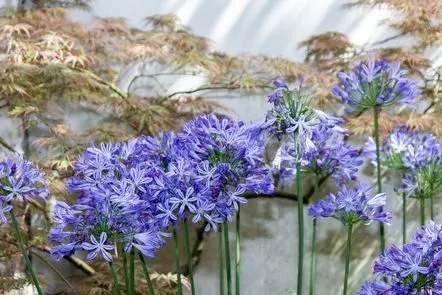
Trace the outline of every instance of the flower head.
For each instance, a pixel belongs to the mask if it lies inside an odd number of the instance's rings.
[[[341,85],[336,85],[332,87],[332,94],[340,98],[347,106],[348,111],[369,109],[378,106],[390,106],[396,103],[400,103],[405,105],[411,107],[415,99],[421,92],[417,86],[416,81],[408,79],[404,77],[407,71],[400,69],[400,62],[393,63],[388,61],[372,61],[366,62],[361,62],[356,68],[354,72],[344,73],[341,72],[336,75],[341,82]]]
[[[411,243],[405,244],[400,248],[395,245],[388,247],[383,254],[376,259],[374,266],[374,272],[377,276],[376,281],[367,281],[358,295],[388,295],[411,294],[442,294],[442,243],[441,226],[429,221],[428,225],[417,232],[414,239]]]
[[[372,190],[366,185],[360,185],[355,187],[349,188],[343,186],[339,192],[335,194],[330,193],[326,196],[326,200],[321,200],[317,203],[308,209],[308,214],[314,218],[327,217],[332,217],[337,219],[346,224],[352,225],[360,221],[377,221],[387,223],[392,217],[390,212],[381,212],[386,203],[386,197],[385,193],[378,194],[372,197],[370,195]]]

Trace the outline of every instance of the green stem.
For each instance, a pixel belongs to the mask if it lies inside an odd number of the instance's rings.
[[[315,278],[316,262],[316,234],[317,220],[316,217],[313,221],[312,238],[311,251],[310,272],[310,282],[309,295],[313,295],[314,293]],[[316,199],[319,191],[319,177],[318,173],[315,173],[314,182],[314,195]]]
[[[240,210],[239,208],[237,212],[236,225],[236,253],[235,272],[235,295],[240,295]]]
[[[173,227],[173,231],[174,251],[176,264],[177,282],[178,291],[178,295],[183,295],[183,292],[181,278],[181,270],[179,252],[178,243],[176,227],[174,225]]]
[[[121,292],[117,277],[115,270],[115,269],[112,262],[108,262],[111,274],[114,284],[117,294],[117,295],[121,295]]]
[[[424,226],[425,224],[425,199],[422,197],[419,198],[420,204],[420,217],[421,225]]]
[[[218,244],[219,272],[219,277],[220,291],[220,295],[224,295],[224,268],[223,249],[223,244],[222,229],[220,226],[218,234]]]
[[[129,271],[130,277],[129,281],[130,285],[130,293],[131,295],[135,295],[135,257],[135,252],[133,248],[132,251],[130,253],[130,273]]]
[[[294,137],[296,153],[296,178],[297,188],[298,222],[298,273],[297,280],[298,278],[297,287],[297,295],[302,295],[303,283],[303,265],[304,243],[304,216],[303,201],[302,184],[302,180],[300,162],[300,153],[299,134],[295,131]]]
[[[351,247],[352,231],[352,224],[348,224],[348,229],[347,227],[348,232],[347,239],[346,256],[345,267],[344,282],[344,286],[343,295],[346,295],[347,293],[348,279],[349,270],[350,258]]]
[[[24,259],[28,270],[31,276],[32,281],[36,288],[39,295],[42,295],[43,293],[37,278],[34,271],[32,264],[27,253],[23,238],[20,230],[13,208],[10,212],[12,223],[13,229],[15,233]]]
[[[123,249],[122,253],[123,263],[123,268],[125,284],[126,292],[128,294],[130,294],[130,287],[129,274],[128,270],[127,255],[125,251]]]
[[[187,260],[189,271],[189,276],[191,287],[191,294],[194,295],[195,295],[195,290],[193,274],[193,265],[191,251],[190,247],[189,232],[188,220],[186,219],[184,222],[184,235],[185,239],[187,256]]]
[[[406,242],[406,224],[407,206],[407,198],[405,193],[403,193],[402,196],[403,201],[402,208],[403,214],[402,218],[402,222],[403,240],[403,244],[407,243]]]
[[[435,221],[434,220],[434,192],[433,185],[431,185],[431,189],[430,206],[430,216],[431,220]]]
[[[374,132],[376,147],[376,160],[377,166],[376,164],[377,172],[377,179],[378,193],[382,193],[382,178],[381,171],[380,150],[379,129],[379,117],[380,107],[375,105],[374,110]],[[381,252],[383,252],[385,248],[385,230],[384,225],[381,221],[379,224],[380,228],[380,236]]]
[[[225,248],[226,272],[227,278],[227,291],[228,295],[232,295],[232,277],[231,270],[230,257],[230,253],[229,238],[228,225],[227,221],[223,223],[224,240]]]
[[[149,295],[155,295],[155,294],[152,283],[147,266],[144,258],[143,254],[139,252],[138,254],[140,259],[144,275],[147,282],[148,287],[149,291]]]

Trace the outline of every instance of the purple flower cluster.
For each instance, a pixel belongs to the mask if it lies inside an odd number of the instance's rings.
[[[403,180],[403,189],[407,196],[421,198],[429,198],[439,192],[442,187],[442,146],[436,137],[431,133],[426,133],[422,135],[415,133],[412,144],[408,145],[408,149],[405,153],[403,157],[404,164],[407,168],[406,174]]]
[[[310,106],[311,98],[303,94],[302,89],[302,83],[293,90],[289,89],[288,85],[284,81],[276,80],[272,82],[277,88],[268,95],[268,101],[273,103],[273,108],[267,115],[265,125],[270,134],[274,135],[280,140],[286,135],[290,135],[296,132],[300,137],[302,141],[306,141],[307,146],[313,145],[310,139],[314,128],[321,124],[342,134],[346,134],[347,130],[342,128],[343,120],[326,114],[321,111],[315,109]]]
[[[326,196],[326,200],[321,200],[308,209],[308,214],[314,218],[331,217],[341,221],[344,225],[352,225],[360,221],[364,221],[368,222],[373,221],[388,223],[392,218],[391,213],[382,211],[386,203],[386,197],[385,193],[378,194],[370,198],[371,190],[369,186],[365,184],[350,188],[343,186],[337,194],[330,193]]]
[[[117,243],[123,245],[125,251],[130,252],[133,246],[148,257],[152,257],[160,246],[164,243],[161,230],[161,223],[154,215],[160,210],[161,200],[156,194],[157,190],[155,184],[162,179],[163,171],[155,162],[150,163],[138,163],[130,160],[135,151],[137,140],[132,140],[125,143],[109,144],[103,144],[99,147],[92,146],[85,151],[74,164],[75,174],[73,178],[69,180],[68,187],[70,191],[80,193],[75,205],[70,206],[64,202],[58,200],[53,213],[54,228],[50,230],[49,240],[58,245],[53,247],[52,256],[58,260],[81,249],[88,251],[88,260],[95,259],[99,253],[108,261],[112,260],[111,251]]]
[[[13,209],[12,202],[13,201],[23,202],[25,199],[31,201],[35,198],[39,198],[45,201],[48,194],[47,185],[43,174],[37,168],[33,166],[31,162],[24,160],[22,156],[10,155],[8,158],[0,162],[0,187],[2,194],[0,198],[0,223],[8,223],[8,220],[5,214]]]
[[[414,143],[418,134],[409,130],[407,126],[403,126],[400,128],[394,129],[388,137],[384,140],[383,144],[380,148],[380,154],[381,164],[388,167],[394,169],[399,170],[408,169],[404,162],[404,156],[408,153],[409,149]],[[376,145],[373,138],[369,137],[364,147],[363,151],[363,155],[368,158],[373,165],[376,166]]]
[[[376,281],[366,281],[358,295],[397,295],[408,294],[413,295],[438,294],[442,294],[442,227],[429,220],[428,225],[416,233],[413,242],[402,245],[402,249],[395,245],[393,245],[386,249],[384,253],[377,258],[374,267],[374,272],[377,276]]]
[[[226,117],[219,118],[213,114],[199,116],[184,126],[183,131],[178,134],[170,133],[160,133],[158,138],[144,137],[117,144],[103,144],[98,148],[93,146],[87,149],[74,165],[76,172],[74,177],[68,183],[69,190],[80,194],[75,204],[71,206],[59,201],[55,207],[54,218],[55,227],[50,231],[50,241],[60,245],[53,247],[53,256],[58,259],[81,249],[88,251],[88,259],[95,259],[99,253],[108,261],[112,260],[111,252],[116,244],[120,244],[127,253],[134,247],[149,257],[153,257],[156,251],[164,242],[163,237],[169,235],[163,232],[170,226],[189,217],[195,222],[202,220],[207,222],[206,230],[212,228],[216,230],[218,224],[231,220],[233,215],[246,200],[243,195],[248,192],[259,193],[270,193],[273,189],[273,182],[269,170],[265,168],[263,162],[264,146],[258,127],[247,127],[243,122]]]
[[[216,224],[223,223],[227,220],[231,221],[234,214],[239,208],[239,204],[248,202],[243,196],[246,193],[271,193],[274,189],[271,174],[264,164],[264,143],[261,137],[260,126],[248,127],[241,121],[225,117],[219,118],[213,114],[199,116],[184,126],[183,130],[178,136],[188,153],[187,161],[194,167],[195,186],[204,188],[207,192],[198,198],[194,220],[194,223],[203,217],[208,223],[207,230],[213,227],[216,231]]]
[[[355,180],[358,167],[363,164],[363,160],[359,156],[359,151],[353,148],[344,141],[344,137],[340,134],[324,125],[320,124],[312,130],[310,141],[315,145],[309,148],[302,142],[300,146],[301,154],[301,168],[304,172],[311,173],[315,173],[322,176],[331,175],[337,184],[341,185],[351,180]],[[277,153],[273,163],[274,168],[279,170],[282,179],[294,176],[296,173],[296,148],[294,147],[293,140],[288,140],[283,142]],[[292,139],[293,135],[288,137]]]
[[[332,94],[341,98],[346,105],[348,111],[369,109],[378,106],[391,106],[397,102],[405,105],[411,107],[415,99],[421,92],[417,86],[416,81],[405,78],[407,71],[400,69],[400,62],[393,63],[388,61],[371,61],[367,62],[361,62],[356,68],[355,72],[345,73],[340,72],[336,75],[341,82],[341,85],[336,85],[332,87]]]

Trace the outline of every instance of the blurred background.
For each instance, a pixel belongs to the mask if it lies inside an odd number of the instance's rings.
[[[294,84],[302,77],[313,96],[315,106],[335,115],[344,116],[343,106],[329,93],[330,86],[337,82],[336,72],[350,70],[362,60],[375,58],[401,61],[424,91],[414,116],[397,109],[380,118],[384,135],[394,127],[405,123],[419,130],[432,130],[439,136],[442,130],[439,83],[442,75],[442,5],[440,0],[238,0],[119,0],[35,0],[1,1],[0,62],[1,149],[5,152],[18,152],[38,163],[48,176],[51,195],[72,202],[75,197],[67,193],[64,180],[72,175],[72,162],[92,142],[120,141],[143,135],[155,135],[161,130],[176,131],[187,121],[202,112],[224,113],[241,119],[248,123],[262,122],[271,106],[265,97],[272,89],[271,80],[277,77]],[[242,294],[293,294],[296,287],[297,205],[291,194],[295,189],[288,182],[272,196],[253,197],[243,208],[242,241]],[[45,204],[22,204],[21,216],[38,273],[43,278],[47,294],[110,294],[110,280],[105,267],[98,262],[86,265],[82,256],[55,262],[49,257],[50,246],[47,242],[51,205]],[[345,229],[339,222],[331,222],[318,228],[317,294],[340,294],[340,279],[344,265]],[[203,231],[200,223],[193,227],[192,241],[198,294],[218,294],[218,268],[216,236]],[[18,249],[7,225],[0,228],[0,291],[6,294],[33,294],[26,284]],[[355,231],[349,294],[354,294],[372,272],[374,258],[378,255],[377,228],[360,225]],[[174,294],[172,246],[168,242],[150,263],[160,294]],[[371,115],[362,113],[345,119],[351,131],[350,142],[359,148],[372,132]],[[401,206],[396,190],[400,180],[386,172],[389,209],[399,214]],[[401,242],[400,221],[395,219],[387,230],[387,244]],[[418,228],[417,209],[410,205],[409,236]],[[360,173],[361,180],[373,182],[373,169],[367,165]],[[322,196],[336,188],[325,178],[321,187]],[[268,142],[268,164],[273,160],[277,144]],[[311,224],[309,219],[306,226],[308,242]],[[308,192],[311,184],[307,178],[304,191]],[[306,255],[308,260],[310,244],[306,242]],[[315,201],[307,196],[307,203]]]

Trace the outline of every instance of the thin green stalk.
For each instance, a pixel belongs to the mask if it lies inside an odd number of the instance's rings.
[[[24,259],[28,270],[31,276],[32,281],[36,288],[39,295],[42,295],[43,293],[37,278],[34,271],[32,264],[27,253],[23,238],[20,230],[13,208],[10,212],[12,223],[13,229],[15,233]]]
[[[138,254],[142,267],[145,278],[146,279],[149,291],[149,295],[155,295],[155,294],[152,283],[149,273],[144,257],[142,253],[138,252]]]
[[[296,152],[296,178],[297,188],[298,222],[298,273],[297,280],[298,278],[297,287],[297,295],[302,295],[303,283],[303,270],[304,238],[304,216],[303,201],[302,184],[302,180],[300,162],[299,154],[300,154],[299,134],[295,131],[294,137],[294,141]]]
[[[347,239],[346,256],[345,267],[344,282],[344,286],[343,295],[346,295],[347,293],[348,279],[349,270],[350,258],[351,249],[352,229],[352,224],[348,224],[348,229],[347,227],[348,232]]]
[[[425,226],[425,199],[422,197],[419,198],[420,204],[420,219],[422,227],[424,224]]]
[[[115,270],[115,269],[112,262],[108,262],[110,270],[114,285],[115,289],[116,289],[117,295],[121,295],[120,285],[119,285],[117,277]]]
[[[312,238],[311,251],[310,272],[310,278],[309,295],[313,295],[314,293],[315,280],[316,260],[316,234],[317,220],[315,217],[313,220]],[[318,173],[315,173],[314,182],[314,195],[316,199],[319,191],[319,177]]]
[[[224,295],[224,268],[223,249],[223,242],[222,229],[220,226],[218,233],[218,244],[219,272],[219,273],[220,295]]]
[[[127,259],[127,255],[125,251],[122,251],[123,265],[124,278],[125,282],[126,293],[129,294],[130,294],[130,286],[129,275]]]
[[[235,293],[236,295],[240,295],[240,209],[238,209],[236,219],[236,249],[235,276]]]
[[[403,240],[403,244],[407,243],[406,242],[406,225],[407,207],[407,198],[405,193],[403,193],[402,196],[403,201],[402,208],[403,214],[402,218],[402,222]]]
[[[375,106],[374,109],[374,132],[376,147],[376,160],[377,166],[376,164],[377,172],[377,179],[378,193],[382,193],[382,178],[381,171],[380,150],[379,129],[379,114],[380,110],[379,106]],[[383,252],[385,248],[385,230],[384,225],[381,221],[379,224],[380,228],[380,236],[381,252]]]
[[[431,185],[431,189],[430,206],[430,214],[431,220],[435,221],[434,220],[434,192],[433,185]]]
[[[189,232],[188,220],[186,219],[184,222],[184,232],[186,247],[187,256],[187,260],[189,271],[189,276],[191,287],[191,294],[194,295],[195,295],[195,290],[193,274],[193,269],[192,256],[190,247]]]
[[[128,294],[135,295],[135,252],[133,248],[132,251],[130,253],[130,266],[129,270],[131,271],[129,273],[130,293]]]
[[[176,227],[174,225],[173,228],[173,233],[174,251],[176,263],[177,283],[178,291],[178,295],[183,295],[183,292],[181,278],[181,270],[179,253],[178,242]]]
[[[225,250],[226,269],[227,281],[227,291],[228,295],[232,295],[232,276],[231,271],[230,256],[230,252],[229,239],[228,224],[226,220],[223,225],[224,238]]]

